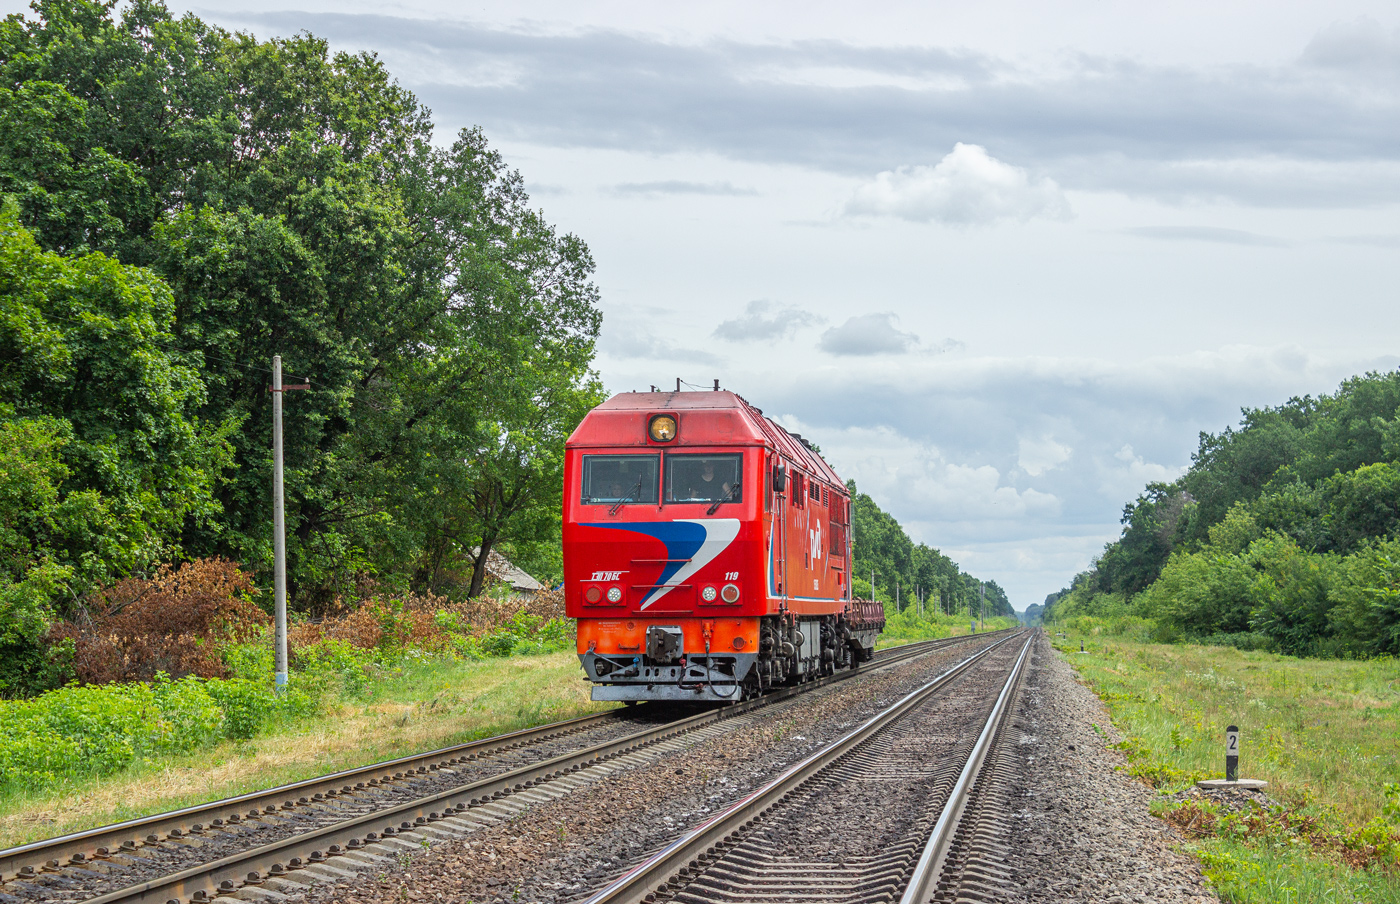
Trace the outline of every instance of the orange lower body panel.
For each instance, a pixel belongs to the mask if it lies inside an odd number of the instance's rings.
[[[628,616],[616,618],[579,619],[577,625],[577,651],[580,655],[591,652],[603,655],[641,655],[645,650],[647,629],[654,625],[679,627],[683,635],[683,651],[687,654],[703,655],[708,647],[711,655],[757,652],[759,636],[759,618],[739,616],[698,617],[686,615],[661,616]]]

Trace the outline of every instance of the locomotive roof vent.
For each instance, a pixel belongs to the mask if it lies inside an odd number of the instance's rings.
[[[657,414],[650,418],[648,431],[651,440],[658,443],[668,443],[674,440],[678,433],[678,424],[675,416],[667,414]]]

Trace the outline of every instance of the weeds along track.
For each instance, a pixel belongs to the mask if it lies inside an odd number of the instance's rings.
[[[261,892],[342,878],[353,868],[512,817],[533,804],[563,796],[601,775],[664,755],[691,736],[723,730],[722,723],[760,718],[755,711],[850,677],[880,671],[914,658],[951,647],[989,642],[992,634],[918,643],[882,652],[871,665],[719,710],[696,711],[647,705],[547,725],[63,837],[0,852],[0,904],[15,902],[204,901],[222,893],[252,900]]]
[[[915,691],[664,848],[588,899],[586,904],[812,902],[899,902],[905,904],[1002,898],[1004,798],[997,793],[1011,760],[1001,761],[999,740],[1009,722],[1032,639],[1021,633],[980,652]]]

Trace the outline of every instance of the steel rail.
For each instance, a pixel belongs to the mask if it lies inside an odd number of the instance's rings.
[[[492,754],[582,731],[618,719],[627,710],[615,709],[371,764],[175,810],[135,818],[117,823],[0,850],[0,883],[26,877],[43,869],[87,862],[117,852],[123,844],[139,843],[151,837],[179,837],[204,830],[217,823],[241,820],[253,810],[288,810],[363,790],[369,786],[391,783]],[[898,662],[914,654],[969,639],[969,635],[890,648],[877,654],[876,665]],[[775,694],[760,699],[783,699]]]
[[[952,844],[971,796],[971,790],[993,745],[994,740],[1010,707],[1010,702],[1031,648],[1033,637],[1024,646],[949,797],[912,873],[899,904],[926,904],[937,889],[945,867]]]
[[[917,689],[849,733],[785,771],[780,776],[724,810],[660,851],[587,900],[585,904],[641,904],[651,895],[669,890],[667,883],[718,845],[732,839],[737,831],[751,824],[769,809],[788,797],[813,776],[834,764],[848,753],[931,697],[1003,644],[1015,638],[1012,634],[968,657],[941,675]]]
[[[202,831],[218,821],[239,820],[252,810],[287,809],[362,790],[367,786],[390,783],[479,757],[557,736],[575,733],[599,723],[616,720],[620,710],[611,710],[385,761],[176,810],[140,817],[106,826],[14,847],[0,852],[0,879],[9,880],[18,876],[25,865],[65,864],[81,853],[80,863],[116,851],[124,842],[177,832],[176,836]]]
[[[559,756],[296,835],[164,877],[89,899],[90,904],[119,901],[164,903],[172,900],[205,898],[231,883],[238,886],[252,873],[263,875],[304,861],[319,862],[327,855],[352,850],[365,843],[409,829],[526,788],[719,720],[726,719],[871,670],[849,670],[739,703],[668,722]],[[346,777],[380,772],[387,767],[449,754],[461,755],[464,749],[486,752],[481,745],[499,741],[492,750],[533,740],[546,731],[612,715],[603,713],[361,768],[318,779],[124,823],[0,852],[4,858],[24,852],[48,854],[49,871],[70,865],[81,867],[114,854],[137,853],[142,847],[207,833],[209,825],[183,830],[164,823],[165,837],[151,829],[159,819],[176,817],[193,825],[193,812],[208,815],[213,807],[226,804],[236,813],[256,800],[285,797],[290,789],[302,791],[311,784],[334,778],[333,784],[343,784]],[[882,652],[871,665],[880,670],[943,647],[975,639],[971,635],[899,646]],[[99,850],[89,857],[81,847],[66,865],[52,854],[58,842],[71,849],[76,842]],[[118,850],[95,844],[97,838],[130,840]],[[265,806],[259,817],[300,806],[286,801],[281,807]],[[142,842],[131,839],[137,827],[149,833]],[[388,820],[382,835],[370,830],[373,825]],[[414,774],[428,771],[421,766]]]

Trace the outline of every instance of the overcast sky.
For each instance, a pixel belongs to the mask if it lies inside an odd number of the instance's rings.
[[[596,256],[605,318],[597,365],[610,391],[716,379],[819,444],[835,467],[897,516],[915,539],[940,548],[977,576],[998,580],[1019,610],[1061,587],[1117,534],[1120,511],[1151,480],[1173,479],[1188,464],[1199,434],[1235,423],[1240,409],[1333,390],[1346,375],[1400,365],[1400,10],[1391,2],[1108,2],[710,3],[229,0],[186,7],[212,22],[269,37],[310,30],[340,48],[373,50],[434,112],[442,142],[476,124],[522,174],[549,221],[584,238]]]

